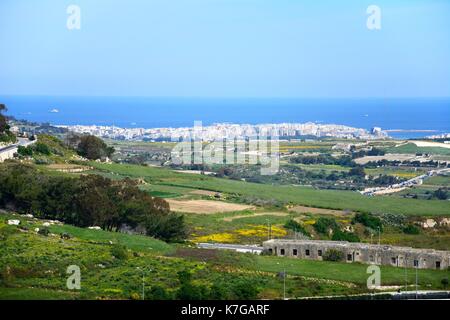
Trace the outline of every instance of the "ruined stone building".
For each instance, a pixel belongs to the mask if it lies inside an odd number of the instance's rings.
[[[343,253],[344,258],[347,263],[357,262],[371,264],[425,269],[447,269],[450,265],[450,251],[441,251],[429,249],[418,249],[407,247],[400,247],[384,245],[376,245],[361,243],[352,243],[340,241],[293,240],[270,240],[263,243],[264,252],[275,255],[302,259],[323,260],[323,257],[328,250],[333,249]]]

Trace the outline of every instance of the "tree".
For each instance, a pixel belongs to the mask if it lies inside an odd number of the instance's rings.
[[[170,294],[163,288],[163,287],[155,285],[157,286],[152,286],[148,294],[151,298],[151,300],[170,300],[171,298]]]
[[[181,285],[176,293],[176,298],[180,300],[201,300],[207,298],[208,295],[207,288],[203,286],[193,285],[191,281],[192,276],[189,271],[181,271],[177,273]]]
[[[445,188],[440,188],[433,193],[434,197],[435,197],[440,200],[447,200],[448,198],[448,193]]]
[[[377,217],[372,214],[366,213],[357,213],[353,219],[352,218],[352,223],[360,223],[367,227],[368,227],[374,230],[378,230],[382,231],[383,227],[381,219]]]
[[[80,137],[80,142],[78,143],[77,150],[80,155],[88,159],[93,160],[101,159],[103,158],[110,157],[115,151],[113,147],[108,147],[105,142],[101,139],[97,137],[90,135]]]
[[[307,236],[309,236],[308,232],[305,229],[301,224],[296,221],[292,219],[288,221],[287,221],[285,225],[283,226],[287,229],[289,229],[295,232],[301,233]]]
[[[256,300],[258,296],[259,292],[259,291],[257,287],[254,282],[246,280],[240,280],[233,286],[232,290],[238,300]]]
[[[349,172],[349,175],[352,176],[365,177],[366,174],[363,167],[361,166],[356,166],[352,168],[351,168]]]
[[[51,151],[48,145],[44,143],[38,142],[32,148],[38,153],[45,155],[50,155],[51,153]]]
[[[405,234],[409,234],[414,235],[420,234],[420,229],[417,227],[411,224],[410,224],[402,229]]]
[[[0,134],[4,133],[7,129],[9,129],[6,118],[3,114],[2,116],[2,112],[7,111],[7,109],[5,105],[4,104],[0,104]]]
[[[20,146],[18,146],[18,150],[17,153],[22,156],[28,157],[29,156],[31,157],[33,155],[33,151],[32,148],[28,147]]]
[[[333,231],[338,229],[338,226],[336,222],[333,218],[322,217],[320,218],[319,218],[313,226],[314,228],[317,232],[322,234],[326,234],[331,230]]]
[[[99,226],[108,231],[118,231],[125,225],[144,230],[147,235],[167,241],[180,241],[186,238],[186,227],[183,216],[170,212],[169,204],[165,200],[153,197],[140,189],[130,180],[116,181],[97,175],[84,175],[76,178],[63,176],[48,175],[32,166],[18,163],[2,163],[0,167],[0,205],[12,205],[20,213],[33,213],[37,218],[54,219],[80,227]]]
[[[9,131],[10,127],[8,124],[7,118],[2,114],[2,112],[7,110],[6,106],[4,104],[0,104],[0,142],[14,142],[16,141],[16,137],[13,133]]]

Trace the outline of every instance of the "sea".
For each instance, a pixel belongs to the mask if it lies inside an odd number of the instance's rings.
[[[7,114],[19,119],[58,125],[103,125],[129,128],[192,127],[195,121],[202,121],[203,125],[219,123],[255,124],[268,123],[297,123],[312,122],[324,124],[339,124],[368,129],[379,126],[384,130],[389,130],[389,135],[395,138],[417,138],[450,132],[450,98],[388,98],[318,99],[280,98],[171,98],[139,97],[27,96],[0,96],[0,103],[4,103],[8,108]]]

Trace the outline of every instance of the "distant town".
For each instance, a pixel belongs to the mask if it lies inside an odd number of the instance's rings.
[[[114,126],[81,125],[67,126],[57,126],[73,132],[84,134],[89,134],[104,138],[119,140],[150,141],[172,141],[182,139],[191,138],[196,130],[201,131],[201,138],[206,141],[213,141],[219,139],[239,137],[276,136],[282,139],[296,137],[329,137],[347,139],[354,139],[371,140],[388,138],[388,134],[380,128],[376,127],[369,130],[342,125],[332,124],[320,124],[309,122],[306,123],[256,124],[258,125],[244,124],[230,124],[226,123],[216,124],[199,128],[190,127],[174,128],[122,128]]]

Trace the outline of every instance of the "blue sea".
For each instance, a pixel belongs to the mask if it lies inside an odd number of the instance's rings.
[[[388,99],[261,99],[257,98],[239,99],[197,98],[159,98],[137,97],[80,97],[58,96],[0,96],[0,103],[5,103],[9,109],[8,114],[20,119],[41,122],[46,122],[56,125],[113,125],[123,127],[141,127],[145,128],[193,126],[194,121],[202,121],[204,125],[227,122],[256,124],[261,123],[308,122],[340,124],[369,129],[376,126],[386,130],[418,130],[414,132],[390,132],[391,136],[399,138],[411,138],[443,133],[450,133],[450,98]],[[433,130],[425,132],[420,130]]]

